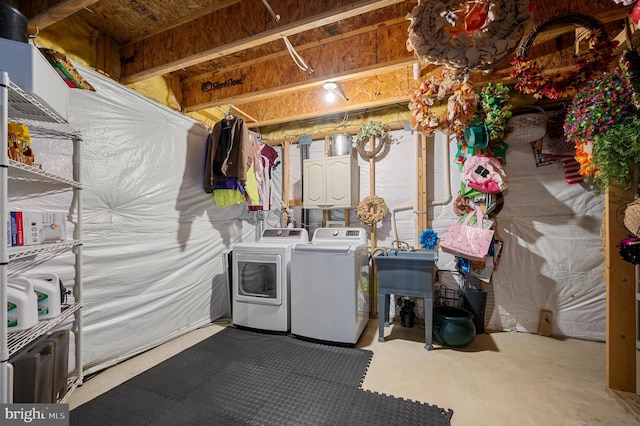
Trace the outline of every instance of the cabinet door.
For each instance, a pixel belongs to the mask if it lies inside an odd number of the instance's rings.
[[[350,208],[351,207],[351,156],[326,157],[326,204],[333,208]]]
[[[325,158],[320,159],[310,159],[304,160],[303,169],[303,200],[304,208],[322,208],[325,204]]]

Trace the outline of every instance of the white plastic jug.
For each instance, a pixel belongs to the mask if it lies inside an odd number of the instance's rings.
[[[25,275],[32,282],[38,301],[38,320],[44,320],[54,318],[60,315],[61,311],[61,295],[58,275],[53,273],[42,273],[40,274],[33,274]]]
[[[16,277],[11,279],[7,286],[7,322],[8,332],[16,332],[26,330],[37,324],[38,320],[38,316],[37,297],[34,291],[33,285],[29,279]]]

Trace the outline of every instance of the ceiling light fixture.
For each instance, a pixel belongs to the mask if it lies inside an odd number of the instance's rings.
[[[328,102],[334,102],[337,94],[339,96],[346,101],[350,101],[349,100],[342,91],[338,85],[334,82],[327,82],[323,84],[324,91],[326,89],[325,100]]]

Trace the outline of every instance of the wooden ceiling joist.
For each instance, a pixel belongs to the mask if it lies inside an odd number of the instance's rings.
[[[246,113],[255,118],[255,123],[248,122],[249,127],[262,126],[273,125],[312,118],[317,116],[365,110],[395,104],[403,104],[408,107],[409,93],[413,92],[418,86],[420,82],[413,79],[413,66],[406,66],[339,83],[341,89],[349,99],[348,101],[339,98],[333,103],[327,103],[324,98],[325,93],[321,86],[304,89],[260,100],[238,105]]]
[[[269,4],[280,17],[277,25],[271,18],[260,0],[247,0],[194,20],[171,28],[165,31],[125,45],[121,50],[122,66],[121,83],[128,84],[174,71],[280,39],[284,36],[289,36],[403,1],[399,0],[325,0],[321,2],[270,0]]]
[[[183,82],[183,108],[186,112],[229,103],[242,103],[252,100],[271,98],[276,94],[312,86],[348,75],[354,77],[383,72],[387,69],[403,67],[416,62],[412,52],[407,51],[405,45],[408,22],[384,28],[377,31],[359,35],[299,52],[315,71],[312,75],[301,71],[290,58],[279,58],[254,64],[230,73],[220,74],[213,74],[207,78],[202,78]]]
[[[46,0],[21,0],[19,3],[19,10],[29,19],[28,32],[35,35],[38,31],[58,22],[97,2],[99,0],[60,0],[56,1]]]

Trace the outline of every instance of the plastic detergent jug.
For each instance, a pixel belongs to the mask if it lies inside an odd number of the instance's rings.
[[[38,319],[42,320],[54,318],[60,315],[61,311],[61,299],[59,282],[59,278],[56,274],[50,273],[46,273],[42,274],[32,274],[24,276],[31,281],[38,300]]]
[[[37,324],[38,320],[38,315],[37,298],[31,281],[27,279],[12,278],[12,281],[7,284],[7,322],[8,332],[13,332],[22,331],[30,328]]]

